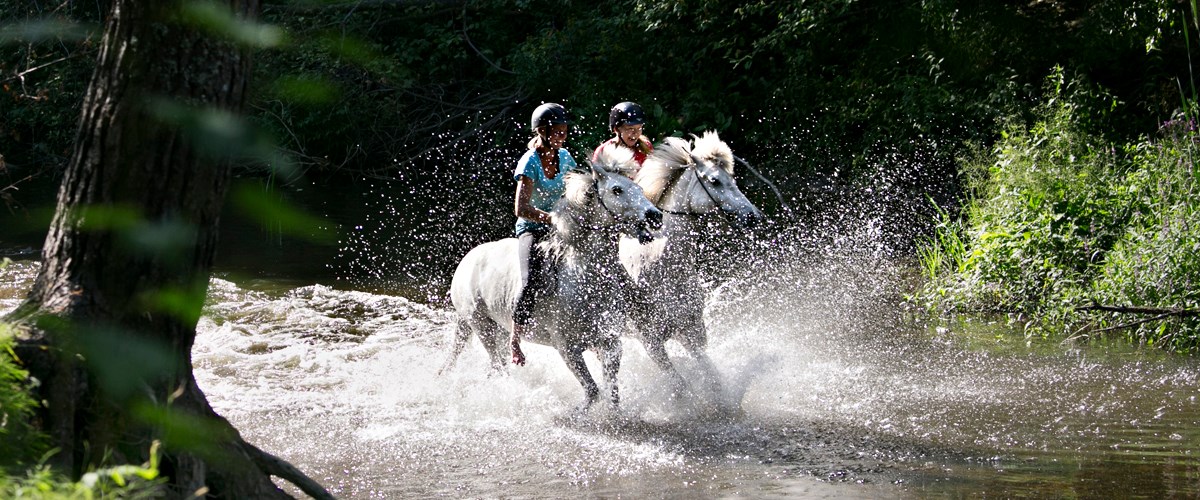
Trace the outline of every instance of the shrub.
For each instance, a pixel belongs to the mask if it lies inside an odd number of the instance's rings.
[[[1164,124],[1161,139],[1155,142],[1146,141],[1136,146],[1133,162],[1136,167],[1126,178],[1132,212],[1124,236],[1105,260],[1091,293],[1097,302],[1119,306],[1133,306],[1166,310],[1196,310],[1200,305],[1200,204],[1200,172],[1197,168],[1197,133],[1194,121],[1183,115]],[[1131,341],[1159,344],[1168,349],[1194,351],[1200,349],[1200,322],[1194,317],[1175,315],[1141,323],[1136,319],[1108,313],[1098,319],[1110,327],[1119,327]]]
[[[938,311],[1003,311],[1026,319],[1030,333],[1046,333],[1081,324],[1100,332],[1123,331],[1126,339],[1181,350],[1195,350],[1200,346],[1194,314],[1200,294],[1196,286],[1200,281],[1200,230],[1197,226],[1196,130],[1193,121],[1182,117],[1167,123],[1158,139],[1143,138],[1126,145],[1114,146],[1089,129],[1109,108],[1106,94],[1057,70],[1048,80],[1047,101],[1037,107],[1033,124],[1010,123],[991,151],[966,160],[969,198],[957,218],[944,211],[934,234],[920,246],[919,259],[929,281],[916,296],[928,309]],[[1160,316],[1152,321],[1127,314],[1135,308],[1159,310]]]

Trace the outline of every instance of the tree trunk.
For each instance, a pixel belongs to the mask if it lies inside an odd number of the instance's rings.
[[[164,444],[160,466],[175,497],[201,492],[228,498],[264,498],[288,496],[267,475],[298,474],[244,441],[227,421],[216,415],[195,382],[191,367],[191,350],[215,252],[218,220],[230,175],[231,157],[204,148],[191,115],[178,109],[241,112],[250,73],[249,49],[206,35],[184,21],[181,0],[116,0],[111,7],[95,72],[84,100],[74,150],[58,195],[58,206],[42,252],[42,268],[25,303],[9,317],[23,325],[18,354],[41,383],[39,398],[46,402],[39,422],[59,451],[52,464],[76,476],[108,457],[118,463],[145,463],[155,440]],[[254,20],[260,8],[258,0],[221,0],[237,19]],[[329,496],[313,482],[301,487],[312,496]]]

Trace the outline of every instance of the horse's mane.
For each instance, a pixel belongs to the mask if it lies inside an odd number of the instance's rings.
[[[734,162],[732,151],[726,143],[719,139],[717,132],[713,131],[707,131],[700,137],[693,136],[694,142],[692,154],[700,158],[705,159],[711,162],[728,173],[732,175]]]
[[[657,204],[662,195],[678,174],[688,165],[692,162],[690,155],[690,146],[686,140],[674,137],[668,137],[649,154],[637,176],[635,182],[641,186],[645,195],[652,203]]]
[[[578,168],[567,172],[564,181],[565,189],[563,199],[566,203],[563,205],[570,210],[579,210],[587,206],[594,183],[594,177],[592,173],[585,169]]]
[[[564,196],[554,205],[554,237],[544,240],[540,243],[546,256],[553,261],[559,261],[566,256],[568,249],[578,236],[582,236],[581,225],[588,217],[587,213],[596,196],[596,175],[592,170],[585,168],[577,168],[566,172],[564,179]],[[594,169],[607,171],[599,161],[593,164]]]
[[[623,147],[608,147],[600,149],[595,160],[592,164],[597,167],[603,168],[607,172],[618,173],[624,175],[638,170],[639,166],[634,158],[634,151]]]
[[[726,143],[720,140],[717,133],[713,131],[707,131],[700,137],[693,135],[692,143],[680,138],[668,137],[649,154],[635,180],[642,188],[646,196],[652,203],[657,204],[665,191],[671,185],[682,170],[693,163],[692,156],[708,160],[731,174],[733,173],[733,156],[731,150]]]
[[[564,197],[568,202],[571,209],[582,209],[591,201],[590,197],[593,193],[595,175],[586,168],[576,168],[567,173],[564,179],[565,188]],[[593,168],[612,174],[635,170],[637,166],[632,152],[621,148],[605,148],[591,164]]]

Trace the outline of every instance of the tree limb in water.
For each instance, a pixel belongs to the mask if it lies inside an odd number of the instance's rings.
[[[241,441],[242,448],[259,468],[267,474],[286,480],[299,488],[306,494],[316,499],[322,500],[327,499],[331,500],[335,498],[324,488],[290,463],[258,448],[245,441]]]
[[[1134,306],[1112,306],[1097,304],[1075,308],[1076,311],[1099,311],[1123,314],[1148,314],[1153,316],[1126,323],[1121,324],[1096,330],[1097,333],[1113,331],[1131,328],[1147,323],[1174,317],[1191,317],[1200,316],[1200,309],[1178,308],[1157,308]]]
[[[1173,316],[1182,317],[1187,317],[1200,316],[1200,309],[1178,308],[1158,308],[1134,306],[1111,306],[1098,304],[1094,304],[1089,306],[1076,307],[1076,311],[1087,311],[1091,310],[1109,312],[1131,314],[1152,314],[1167,317]]]

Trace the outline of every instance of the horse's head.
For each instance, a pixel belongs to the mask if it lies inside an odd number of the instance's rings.
[[[623,150],[610,151],[610,147],[602,152],[586,173],[577,171],[576,175],[567,178],[567,196],[574,205],[592,205],[587,212],[594,223],[614,227],[623,233],[637,238],[644,243],[653,239],[653,233],[662,227],[662,213],[645,196],[640,186],[617,172],[636,169],[632,154]]]
[[[741,192],[733,176],[733,155],[727,144],[719,139],[715,132],[709,131],[701,137],[694,136],[691,144],[682,139],[668,138],[651,153],[637,179],[657,206],[669,213],[697,216],[712,214],[723,214],[738,226],[752,227],[765,218],[757,207]]]

